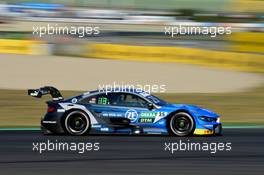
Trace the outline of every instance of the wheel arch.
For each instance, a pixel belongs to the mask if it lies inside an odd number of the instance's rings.
[[[89,122],[91,123],[89,114],[83,110],[78,108],[72,108],[68,110],[63,114],[63,116],[61,118],[60,123],[64,131],[64,133],[67,133],[67,129],[65,127],[65,122],[66,116],[70,113],[74,111],[79,111],[85,113],[88,117]]]
[[[170,118],[171,120],[172,116],[178,113],[182,112],[186,113],[191,116],[194,122],[194,126],[193,133],[196,127],[196,121],[195,117],[191,114],[191,112],[186,109],[179,109],[177,110],[176,110],[170,113],[166,118],[166,127],[168,131],[169,134],[171,132],[168,126],[169,126]]]

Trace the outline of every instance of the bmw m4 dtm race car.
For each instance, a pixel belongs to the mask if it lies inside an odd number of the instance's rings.
[[[96,134],[100,133],[107,134],[159,134],[180,136],[199,135],[220,135],[222,131],[222,127],[219,115],[213,112],[193,105],[179,104],[171,104],[162,100],[155,96],[143,91],[136,89],[127,89],[119,92],[115,89],[111,90],[97,90],[84,93],[64,100],[60,92],[60,91],[53,87],[49,86],[47,86],[37,89],[28,89],[28,95],[39,98],[43,95],[51,94],[53,100],[47,102],[48,107],[46,115],[41,120],[41,128],[44,133],[52,133],[59,134],[63,133],[73,135],[77,135]]]

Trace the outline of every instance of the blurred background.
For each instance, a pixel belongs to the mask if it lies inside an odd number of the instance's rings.
[[[51,46],[46,54],[82,56],[87,55],[95,55],[102,58],[102,55],[98,55],[96,50],[91,52],[85,45],[90,44],[91,48],[99,47],[103,50],[106,48],[99,43],[122,44],[152,46],[169,46],[195,48],[220,51],[227,51],[245,53],[263,54],[263,47],[264,39],[263,32],[264,18],[263,14],[264,10],[264,2],[260,0],[201,0],[197,1],[193,0],[124,0],[76,0],[72,1],[64,0],[35,1],[17,0],[11,0],[7,1],[0,1],[0,21],[1,25],[0,30],[0,38],[5,39],[41,40]],[[164,26],[176,26],[181,24],[188,26],[197,26],[201,27],[208,26],[226,26],[231,27],[232,35],[220,35],[214,38],[204,35],[183,35],[173,38],[164,35]],[[51,25],[68,26],[98,26],[100,29],[100,34],[81,38],[77,35],[47,35],[40,38],[38,35],[33,35],[33,26],[47,26],[47,24]],[[79,48],[84,46],[84,49]]]
[[[249,125],[264,124],[264,87],[263,83],[264,61],[264,27],[264,0],[127,0],[40,0],[36,1],[18,0],[12,0],[4,1],[0,0],[0,97],[0,126],[4,127],[27,126],[38,126],[39,118],[45,110],[44,100],[37,101],[26,96],[25,89],[49,84],[56,86],[69,96],[81,91],[97,88],[99,84],[115,82],[131,82],[145,84],[157,83],[167,85],[167,94],[158,94],[173,103],[190,103],[209,108],[223,115],[223,122],[229,125],[237,124],[242,125]],[[174,37],[165,34],[165,27],[180,25],[201,27],[231,27],[232,34],[213,37],[209,35],[178,35]],[[73,35],[56,34],[39,36],[34,33],[34,28],[47,25],[56,26],[78,27],[83,26],[98,27],[99,33],[80,37],[80,32]]]

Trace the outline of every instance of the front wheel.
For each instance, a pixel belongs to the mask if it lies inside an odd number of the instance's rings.
[[[170,118],[169,125],[169,129],[173,135],[180,136],[187,136],[192,134],[194,130],[195,126],[194,120],[193,119],[191,115],[185,112],[180,112],[175,114]]]
[[[83,135],[87,133],[90,127],[90,123],[89,116],[85,113],[81,111],[72,111],[66,116],[65,121],[65,127],[68,133],[72,135]]]

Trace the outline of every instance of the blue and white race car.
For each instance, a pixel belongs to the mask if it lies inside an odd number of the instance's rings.
[[[50,86],[46,86],[41,88],[28,90],[28,95],[39,98],[43,95],[50,94],[54,100],[47,102],[48,108],[46,115],[41,120],[41,126],[43,133],[57,133],[55,134],[66,133],[72,135],[81,135],[102,133],[107,134],[159,134],[180,136],[199,135],[221,135],[222,127],[219,115],[213,112],[193,105],[177,104],[171,104],[162,100],[155,96],[143,91],[136,89],[129,89],[118,91],[116,89],[110,90],[98,90],[92,91],[67,99],[63,99],[61,93],[55,88]]]

